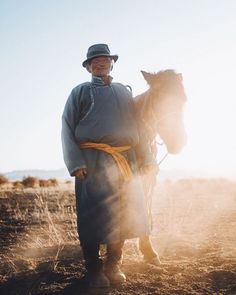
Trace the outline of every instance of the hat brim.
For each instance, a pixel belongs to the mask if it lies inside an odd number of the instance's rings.
[[[90,58],[85,60],[82,64],[83,67],[87,67],[85,66],[94,58],[101,56],[111,57],[114,61],[115,63],[118,59],[118,55],[101,54],[96,54],[98,55],[95,55],[91,57]]]

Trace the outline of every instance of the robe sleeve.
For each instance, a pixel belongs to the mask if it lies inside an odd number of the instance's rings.
[[[71,176],[74,176],[75,171],[81,168],[86,168],[86,164],[81,151],[79,147],[78,143],[75,138],[75,132],[76,124],[78,123],[81,110],[80,105],[80,91],[73,89],[66,103],[62,117],[62,129],[61,133],[62,145],[63,155],[64,161]]]

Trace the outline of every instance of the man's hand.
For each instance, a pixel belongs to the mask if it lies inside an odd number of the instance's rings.
[[[86,178],[87,174],[87,168],[82,168],[78,169],[78,170],[74,172],[74,176],[78,178],[82,181]]]

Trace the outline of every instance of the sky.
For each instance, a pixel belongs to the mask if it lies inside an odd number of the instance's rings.
[[[94,1],[66,0],[23,1],[0,0],[0,35],[1,39],[0,74],[0,173],[24,169],[57,169],[65,166],[63,161],[60,136],[61,126],[61,115],[68,96],[75,86],[90,79],[90,75],[81,65],[86,56],[87,48],[94,43],[108,43],[113,54],[118,54],[119,58],[112,72],[115,81],[131,85],[135,96],[148,89],[146,84],[139,70],[154,72],[166,69],[174,69],[178,72],[182,73],[188,101],[186,105],[184,118],[188,136],[188,142],[181,154],[169,156],[161,165],[161,169],[188,170],[204,171],[221,176],[236,175],[236,136],[234,131],[236,124],[236,92],[235,88],[236,50],[236,1],[232,0],[145,0]],[[159,147],[159,159],[165,152],[165,147]]]

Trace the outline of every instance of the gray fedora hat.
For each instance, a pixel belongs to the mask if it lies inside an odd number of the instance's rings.
[[[90,46],[88,49],[87,55],[87,59],[82,63],[83,67],[87,67],[86,66],[93,58],[101,56],[106,56],[111,57],[114,61],[115,63],[118,59],[118,55],[111,55],[110,52],[109,48],[107,44],[97,44]]]

